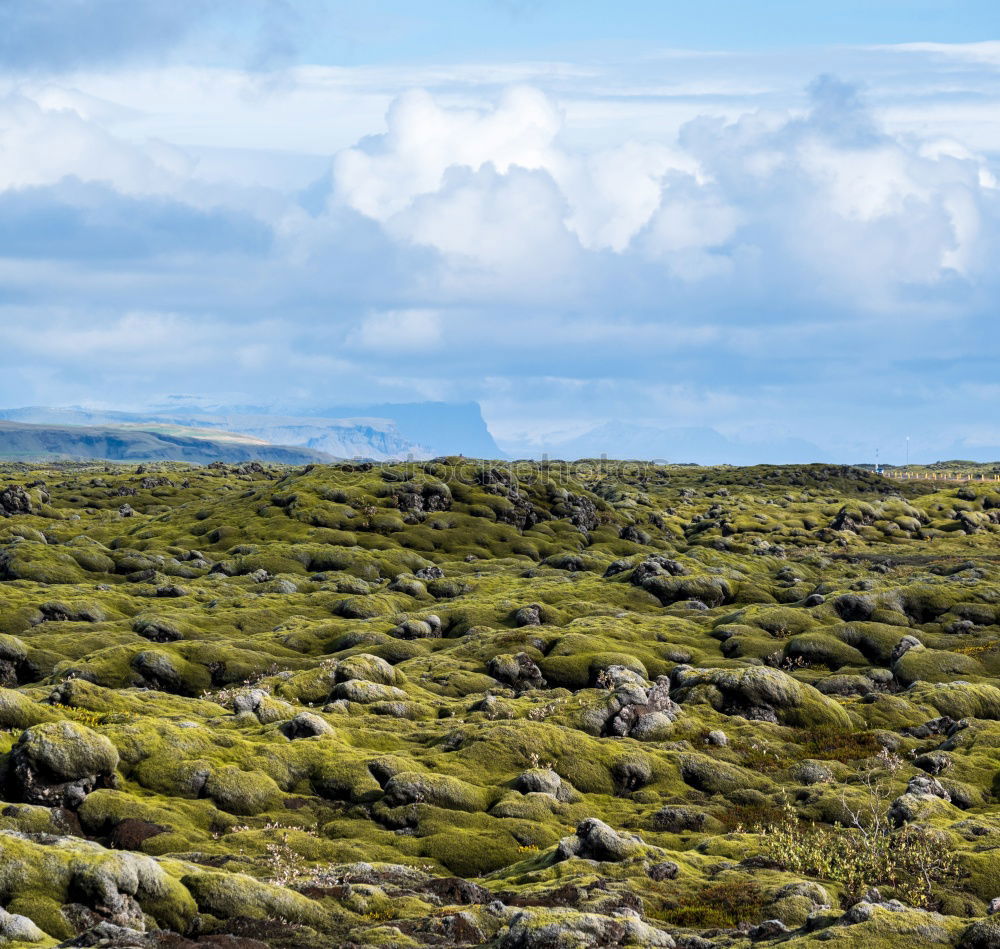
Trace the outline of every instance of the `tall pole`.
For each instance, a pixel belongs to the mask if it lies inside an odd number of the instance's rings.
[[[906,436],[906,464],[908,468],[909,462],[909,456],[910,436]]]

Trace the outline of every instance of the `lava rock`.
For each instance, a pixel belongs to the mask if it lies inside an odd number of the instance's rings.
[[[336,730],[327,722],[319,716],[309,712],[300,712],[281,726],[282,733],[291,740],[334,735]]]
[[[65,720],[32,726],[22,733],[11,752],[11,781],[22,800],[30,803],[74,808],[80,805],[88,793],[99,787],[113,787],[119,759],[117,750],[107,738],[75,722]]]
[[[646,846],[638,836],[619,834],[608,825],[596,818],[587,818],[578,825],[575,834],[561,839],[556,848],[556,860],[564,860],[575,857],[603,862],[618,862],[626,859],[642,850]]]
[[[0,515],[8,517],[20,514],[31,514],[33,510],[31,499],[24,487],[19,485],[10,485],[0,492]]]
[[[546,682],[537,664],[528,654],[522,652],[515,655],[500,655],[492,657],[487,663],[487,671],[489,675],[519,692],[540,689],[546,687]]]

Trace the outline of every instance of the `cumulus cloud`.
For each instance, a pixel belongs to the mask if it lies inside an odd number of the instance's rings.
[[[558,140],[565,122],[555,102],[537,89],[521,86],[507,90],[492,110],[447,109],[425,91],[411,91],[396,99],[386,116],[387,131],[337,155],[332,172],[336,196],[352,208],[386,223],[421,199],[444,190],[451,169],[466,169],[476,172],[489,168],[502,177],[520,171],[543,171],[556,184],[566,205],[562,216],[566,227],[585,248],[624,250],[633,235],[649,220],[659,203],[661,178],[673,170],[697,174],[697,166],[691,159],[666,146],[629,142],[590,154],[574,153]]]
[[[108,132],[102,125],[72,108],[45,108],[32,98],[15,93],[0,100],[0,190],[27,186],[52,184],[66,177],[76,177],[82,180],[108,182],[125,194],[162,192],[176,188],[177,179],[190,172],[193,161],[181,150],[161,142],[151,142],[139,147]]]
[[[454,166],[478,170],[488,163],[504,174],[513,165],[526,169],[546,168],[554,162],[553,141],[561,123],[552,101],[536,90],[522,86],[506,92],[493,110],[487,112],[442,108],[429,93],[418,89],[405,93],[394,102],[386,117],[388,131],[340,154],[335,160],[333,173],[339,196],[356,210],[383,221],[407,207],[416,197],[441,189],[446,171]]]
[[[521,88],[506,93],[491,110],[447,109],[424,92],[403,95],[387,113],[387,131],[337,155],[333,169],[333,199],[379,222],[393,238],[435,248],[462,268],[491,272],[501,279],[537,286],[541,269],[555,282],[570,280],[574,270],[592,275],[594,253],[610,252],[636,270],[643,259],[661,264],[665,275],[687,283],[718,279],[805,294],[821,286],[822,305],[849,303],[866,310],[892,307],[915,285],[941,285],[955,279],[973,279],[986,262],[981,252],[983,231],[996,229],[996,181],[987,163],[954,141],[925,142],[884,133],[854,87],[825,76],[812,85],[810,111],[775,122],[751,113],[734,122],[705,118],[683,127],[677,148],[629,142],[588,154],[571,149],[562,141],[563,122],[556,104],[536,90]],[[622,267],[609,266],[617,279]]]

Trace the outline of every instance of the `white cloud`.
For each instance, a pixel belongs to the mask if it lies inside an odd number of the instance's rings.
[[[732,123],[704,118],[685,127],[676,146],[626,141],[591,153],[566,146],[558,105],[538,90],[519,88],[504,93],[493,110],[452,109],[424,92],[404,94],[387,113],[387,132],[340,153],[333,163],[334,199],[380,222],[395,239],[435,248],[448,260],[441,282],[451,292],[489,293],[510,286],[540,294],[545,284],[571,294],[592,283],[594,263],[586,252],[609,251],[625,260],[656,260],[671,277],[691,284],[719,278],[793,287],[795,293],[821,288],[825,304],[847,302],[868,311],[891,308],[915,284],[933,285],[958,275],[972,279],[983,260],[978,248],[994,177],[985,159],[958,143],[886,134],[849,86],[825,78],[816,83],[811,113],[749,114]]]
[[[566,154],[556,175],[567,196],[571,210],[566,223],[585,247],[592,249],[610,249],[620,253],[626,249],[635,235],[645,226],[659,206],[666,176],[681,173],[700,179],[700,167],[691,157],[674,148],[663,145],[626,141],[623,145],[580,157]]]
[[[662,195],[662,204],[652,219],[642,242],[642,250],[651,257],[665,261],[675,274],[683,279],[698,280],[727,273],[731,268],[728,254],[715,252],[734,237],[742,220],[742,214],[737,208],[727,203],[715,189],[692,186],[680,186],[665,189]]]
[[[374,312],[367,315],[362,321],[358,330],[350,339],[358,348],[375,351],[406,351],[423,350],[435,347],[441,340],[443,319],[441,313],[426,309],[410,309]]]
[[[484,113],[472,110],[445,109],[426,91],[416,90],[403,94],[393,104],[386,117],[388,131],[378,140],[341,152],[334,161],[333,175],[338,196],[354,209],[382,221],[405,209],[419,196],[440,190],[448,168],[463,167],[478,170],[488,163],[504,174],[512,165],[528,169],[548,168],[554,163],[553,142],[560,125],[557,109],[546,96],[534,89],[519,87],[507,91],[494,110]]]
[[[993,65],[1000,64],[1000,41],[983,41],[982,42],[958,43],[918,42],[897,44],[890,46],[878,46],[873,48],[880,51],[900,52],[918,54],[928,54],[946,59]]]
[[[334,161],[333,176],[336,199],[378,221],[390,222],[430,195],[445,191],[449,170],[463,168],[479,172],[488,166],[504,177],[515,169],[544,172],[558,185],[566,207],[560,213],[566,227],[585,248],[623,250],[658,208],[663,177],[678,170],[697,175],[697,163],[668,146],[627,141],[620,146],[588,154],[575,153],[558,140],[564,127],[558,104],[539,90],[521,86],[507,90],[492,110],[449,109],[423,90],[406,93],[394,102],[387,115],[387,133],[339,153]],[[452,238],[442,239],[442,228],[428,222],[411,230],[411,238],[452,253],[459,244],[466,255],[480,258],[489,265],[508,255],[499,251],[498,241],[487,240],[481,254],[478,243],[467,240],[468,224],[461,225]],[[526,217],[520,238],[522,244],[540,221]],[[449,217],[463,215],[452,203]]]
[[[470,293],[482,301],[496,297],[540,300],[575,293],[575,275],[580,247],[564,225],[565,204],[559,190],[545,173],[514,168],[502,175],[489,166],[477,172],[455,168],[445,179],[439,191],[417,197],[409,207],[386,222],[386,232],[401,240],[434,248],[445,257],[440,276],[440,290],[457,298]]]
[[[72,311],[56,311],[46,315],[40,323],[15,320],[9,322],[4,331],[5,342],[11,350],[50,357],[60,361],[69,361],[85,358],[106,364],[123,360],[147,366],[215,359],[212,349],[222,341],[221,328],[206,321],[195,321],[177,314],[147,311],[128,312],[116,318],[104,317],[85,321]]]
[[[48,100],[50,108],[17,93],[0,99],[0,189],[53,184],[68,176],[111,184],[124,194],[150,194],[175,190],[179,180],[190,173],[193,163],[181,150],[161,142],[152,142],[139,146],[121,140],[65,102]]]

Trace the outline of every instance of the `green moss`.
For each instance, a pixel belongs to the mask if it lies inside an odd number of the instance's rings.
[[[186,874],[181,881],[197,903],[200,910],[222,918],[242,917],[257,918],[277,918],[284,921],[304,924],[323,929],[330,925],[331,917],[321,906],[301,895],[285,888],[264,884],[246,875],[204,872]]]
[[[279,801],[281,790],[270,776],[256,771],[245,771],[233,766],[229,766],[212,770],[207,779],[205,786],[205,791],[220,809],[236,815],[254,815],[269,810]]]
[[[933,687],[916,683],[906,694],[911,701],[924,703],[931,706],[941,714],[957,719],[972,718],[1000,720],[1000,689],[991,684],[972,684],[960,682],[941,683]]]
[[[24,731],[15,745],[14,755],[36,770],[59,781],[71,781],[85,776],[111,774],[118,766],[119,757],[115,746],[105,737],[73,721],[64,720],[36,725]]]
[[[959,678],[979,678],[985,671],[979,662],[971,657],[943,650],[927,649],[911,649],[894,664],[893,669],[899,681],[906,685],[920,681],[947,683]]]
[[[452,776],[403,771],[393,775],[385,786],[386,802],[394,806],[407,804],[426,803],[449,810],[474,811],[487,809],[491,796],[484,790]]]
[[[8,689],[0,689],[0,728],[9,729],[24,729],[30,726],[46,722],[52,722],[58,717],[56,712],[32,700],[24,694]]]
[[[834,670],[839,669],[844,666],[863,666],[867,664],[864,655],[859,651],[831,635],[822,633],[808,633],[791,638],[784,649],[784,655],[788,658],[801,660],[810,665],[822,665]]]
[[[108,767],[70,812],[21,802],[0,809],[0,904],[35,919],[60,940],[75,934],[59,905],[132,883],[148,923],[182,932],[259,931],[277,946],[446,944],[474,925],[485,943],[506,946],[521,935],[580,943],[655,944],[649,921],[722,942],[747,938],[713,931],[777,917],[801,927],[815,903],[807,882],[745,860],[751,838],[734,830],[773,822],[787,791],[806,827],[848,821],[866,795],[857,773],[888,746],[902,760],[882,811],[937,750],[948,756],[939,780],[954,802],[908,800],[920,817],[947,835],[966,872],[934,894],[942,915],[879,912],[865,924],[832,926],[838,910],[822,913],[784,942],[875,946],[959,943],[968,913],[983,913],[995,877],[992,808],[1000,759],[999,569],[992,558],[986,493],[899,482],[836,466],[757,468],[487,466],[456,459],[424,465],[330,466],[266,471],[164,466],[150,473],[113,465],[7,469],[11,481],[33,484],[35,513],[0,521],[0,730],[0,777],[13,798],[30,763],[43,796],[61,774]],[[675,722],[643,741],[607,735],[606,720],[646,694],[606,688],[611,665],[632,670],[644,684],[668,675]],[[622,861],[553,860],[556,844],[589,816],[648,842]],[[427,875],[474,877],[513,909],[504,916],[489,912]],[[545,683],[498,680],[496,658],[523,654],[539,665]],[[678,828],[657,814],[674,808],[695,816]],[[119,518],[123,488],[137,514]],[[924,644],[898,655],[904,635]],[[310,715],[328,727],[309,738]],[[634,905],[646,921],[614,913]]]
[[[6,908],[9,913],[26,916],[47,934],[57,940],[66,940],[75,936],[75,930],[63,914],[60,902],[44,895],[32,895],[15,898],[9,902]]]

